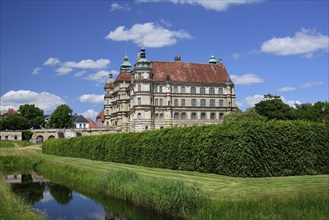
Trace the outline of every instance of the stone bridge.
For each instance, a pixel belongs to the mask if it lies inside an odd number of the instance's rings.
[[[49,139],[54,138],[69,138],[83,136],[97,135],[100,134],[115,133],[116,131],[115,129],[105,128],[90,128],[86,129],[37,129],[29,130],[33,132],[33,134],[30,140],[30,143],[36,143],[40,144]]]

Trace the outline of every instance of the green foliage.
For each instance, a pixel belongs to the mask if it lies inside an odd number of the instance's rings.
[[[267,119],[266,117],[259,114],[257,112],[255,109],[256,108],[250,108],[245,111],[246,112],[239,111],[235,111],[225,115],[223,119],[223,123],[229,123],[239,121],[266,121]]]
[[[45,123],[44,120],[44,114],[43,110],[42,110],[34,105],[35,104],[26,104],[24,105],[20,105],[19,109],[20,115],[28,119],[30,124],[30,128],[38,129],[39,128],[43,127]]]
[[[67,105],[65,104],[61,104],[63,105],[58,106],[50,116],[48,127],[53,128],[73,128],[72,115],[73,110]]]
[[[33,134],[33,132],[29,130],[26,130],[22,131],[22,139],[28,141],[30,140]]]
[[[312,121],[315,122],[328,123],[329,121],[329,102],[317,102],[313,104],[305,103],[307,104],[304,104],[296,105],[296,115],[297,119],[302,120]]]
[[[280,96],[274,96],[270,94],[266,94],[268,95],[264,95],[265,100],[263,100],[256,104],[255,107],[257,113],[268,118],[268,119],[289,120],[295,119],[295,112],[293,108],[286,104],[281,100]]]
[[[0,121],[0,130],[21,130],[28,129],[30,128],[30,124],[28,120],[28,119],[23,116],[19,115],[11,115],[7,117]]]
[[[43,152],[62,156],[77,157],[122,163],[135,164],[144,166],[214,173],[231,176],[250,177],[260,177],[294,175],[329,174],[329,126],[318,123],[314,123],[299,121],[248,121],[229,123],[220,125],[165,129],[139,133],[126,133],[81,137],[69,139],[57,139],[47,140],[43,145]]]

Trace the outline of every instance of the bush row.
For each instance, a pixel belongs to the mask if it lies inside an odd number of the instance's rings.
[[[214,173],[231,176],[250,177],[259,177],[293,175],[322,174],[329,174],[329,126],[317,123],[298,121],[255,121],[251,122],[237,122],[219,125],[164,129],[139,133],[122,133],[81,137],[69,139],[54,139],[46,141],[43,145],[43,153],[52,154],[62,156],[75,157],[114,162],[140,165],[144,166]]]

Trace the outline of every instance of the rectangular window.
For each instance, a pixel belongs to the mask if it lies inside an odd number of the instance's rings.
[[[138,105],[141,105],[141,98],[138,98]]]
[[[185,99],[182,99],[181,102],[181,106],[185,107]]]
[[[223,93],[223,88],[218,88],[218,94],[222,95]]]
[[[185,93],[185,86],[181,86],[181,93]]]
[[[141,73],[138,73],[138,79],[141,79]]]
[[[178,106],[178,99],[174,99],[174,106]]]
[[[156,97],[155,102],[155,106],[158,106],[158,99]]]
[[[215,89],[212,87],[210,88],[209,89],[209,94],[214,94],[215,93]]]
[[[162,93],[162,86],[159,87],[159,92]]]
[[[200,89],[200,94],[205,94],[205,89],[206,88],[202,87]]]
[[[173,92],[176,93],[178,93],[178,86],[174,86],[173,88]]]
[[[163,99],[160,99],[160,106],[163,106]]]
[[[158,86],[154,85],[154,90],[155,94],[157,91],[157,87]]]
[[[196,99],[192,99],[191,102],[191,106],[196,106]]]

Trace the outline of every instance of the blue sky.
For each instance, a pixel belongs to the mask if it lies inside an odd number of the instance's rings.
[[[311,103],[328,100],[328,52],[329,48],[328,25],[328,1],[303,1],[217,0],[177,0],[157,1],[153,0],[119,1],[1,1],[1,109],[16,108],[22,104],[34,104],[49,114],[60,104],[66,103],[78,114],[82,114],[95,120],[96,115],[103,109],[103,88],[110,72],[117,74],[126,52],[133,65],[142,40],[149,60],[166,61],[173,61],[176,54],[180,55],[183,62],[207,63],[212,53],[217,59],[222,58],[225,66],[236,86],[236,97],[239,107],[244,110],[261,100],[263,95],[269,93],[282,96],[285,102],[291,105],[295,103]]]

